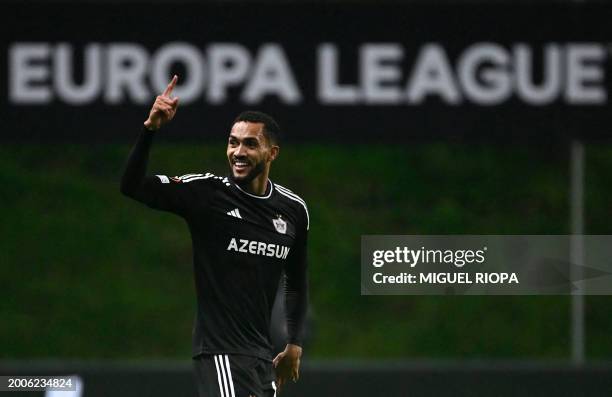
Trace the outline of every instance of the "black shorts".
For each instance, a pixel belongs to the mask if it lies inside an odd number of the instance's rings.
[[[271,362],[255,357],[240,355],[201,355],[193,359],[197,387],[199,397],[276,397],[276,390],[274,370]]]

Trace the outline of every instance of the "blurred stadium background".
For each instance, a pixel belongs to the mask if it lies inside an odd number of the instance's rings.
[[[159,134],[151,156],[150,170],[175,175],[202,170],[225,173],[224,140],[233,116],[242,108],[262,108],[278,118],[288,135],[271,177],[307,199],[312,221],[310,244],[311,323],[301,382],[287,387],[286,396],[589,396],[612,396],[612,300],[607,296],[586,296],[580,312],[572,311],[572,296],[360,296],[360,235],[369,234],[572,234],[572,164],[583,160],[583,232],[589,234],[610,234],[612,148],[606,139],[612,126],[608,101],[612,6],[591,2],[520,2],[422,1],[303,2],[135,2],[125,5],[111,1],[63,2],[8,1],[3,8],[0,117],[3,122],[0,151],[0,195],[3,208],[0,247],[0,374],[78,374],[83,380],[82,396],[194,396],[189,357],[194,304],[190,237],[183,221],[171,215],[152,211],[119,195],[118,183],[126,156],[153,99],[130,92],[94,96],[88,103],[65,99],[50,76],[60,66],[42,49],[29,65],[15,63],[15,43],[40,43],[73,45],[75,82],[83,81],[84,48],[88,43],[131,42],[153,50],[168,42],[189,42],[201,47],[210,42],[236,42],[253,51],[267,42],[282,42],[304,98],[291,104],[272,95],[246,104],[237,83],[217,103],[205,94],[180,108],[175,122]],[[494,42],[511,49],[514,43],[526,43],[534,48],[535,80],[547,78],[541,49],[548,43],[587,43],[606,50],[584,64],[601,66],[601,78],[587,72],[585,92],[599,84],[604,96],[572,101],[567,92],[538,105],[520,99],[516,93],[494,104],[468,100],[450,105],[434,95],[411,105],[360,102],[354,105],[317,101],[312,59],[300,58],[325,41],[344,51],[340,70],[346,83],[357,80],[357,45],[369,42],[397,42],[409,48],[401,86],[405,85],[417,50],[425,43],[440,43],[454,64],[461,50],[476,42]],[[28,93],[15,94],[16,67],[49,64],[49,76],[32,71]],[[36,88],[46,84],[54,95],[36,94]],[[246,21],[257,10],[243,31],[230,23]],[[190,69],[178,64],[175,70],[189,78]],[[561,82],[568,78],[568,63],[562,64]],[[102,85],[113,77],[102,66]],[[584,326],[577,340],[573,320]],[[572,157],[572,145],[584,156]]]

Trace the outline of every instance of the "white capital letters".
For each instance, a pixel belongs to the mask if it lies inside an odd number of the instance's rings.
[[[128,43],[114,43],[107,46],[107,66],[108,78],[105,95],[107,103],[116,104],[124,102],[124,91],[130,96],[133,102],[140,104],[144,104],[152,102],[152,96],[145,83],[145,80],[149,58],[147,51],[140,45]]]
[[[461,98],[450,66],[444,48],[440,45],[431,43],[423,46],[419,54],[408,85],[407,95],[409,103],[420,104],[429,95],[439,95],[446,103],[455,104],[461,102]]]
[[[9,97],[12,102],[18,104],[42,104],[49,103],[52,99],[52,93],[48,86],[40,84],[45,82],[49,75],[49,65],[34,64],[34,62],[48,61],[50,50],[49,44],[45,43],[19,43],[11,46],[9,52],[9,63],[10,67],[9,74]]]
[[[607,98],[607,94],[601,85],[603,77],[602,62],[606,53],[600,44],[569,44],[567,50],[567,86],[565,95],[568,102],[572,104],[596,104],[605,103]]]
[[[528,103],[535,105],[544,105],[553,102],[559,95],[561,88],[561,52],[558,45],[552,44],[546,46],[544,50],[544,62],[543,75],[544,81],[538,86],[532,82],[534,78],[532,49],[525,44],[517,44],[514,48],[516,83],[517,95]]]
[[[70,104],[77,105],[84,105],[92,102],[96,100],[101,90],[102,77],[101,64],[101,46],[98,44],[88,44],[85,50],[84,63],[83,82],[79,87],[74,81],[73,56],[73,49],[71,45],[67,43],[60,43],[54,51],[54,86],[57,92],[59,98]]]
[[[360,71],[364,94],[367,103],[380,104],[395,104],[399,102],[401,97],[401,91],[397,85],[401,76],[401,73],[397,65],[390,64],[401,60],[403,56],[403,48],[397,44],[391,43],[385,43],[383,44],[364,44],[361,49],[361,67]]]
[[[512,93],[511,79],[508,70],[508,65],[509,57],[508,53],[504,48],[497,44],[491,43],[479,43],[468,48],[460,58],[458,64],[458,75],[467,97],[478,104],[487,105],[495,105],[500,103],[507,99]],[[479,82],[479,76],[483,83]]]
[[[278,95],[281,101],[287,104],[298,104],[301,100],[301,95],[294,78],[291,69],[282,49],[278,44],[265,44],[260,50],[255,62],[254,71],[242,95],[242,99],[245,103],[252,104],[259,102],[266,95]]]
[[[358,90],[356,87],[348,85],[340,85],[338,82],[338,50],[335,45],[326,43],[319,46],[317,51],[318,67],[318,71],[317,88],[319,100],[324,104],[353,104],[358,102],[360,98]]]
[[[208,99],[210,103],[216,104],[224,102],[227,98],[227,87],[243,82],[249,70],[251,62],[251,58],[249,53],[243,46],[236,44],[220,44],[211,46],[208,50],[210,69],[210,78],[208,94]]]

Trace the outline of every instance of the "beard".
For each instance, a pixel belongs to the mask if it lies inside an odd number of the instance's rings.
[[[264,171],[265,167],[265,161],[261,161],[255,164],[251,169],[247,175],[243,176],[235,176],[232,168],[232,164],[229,165],[230,170],[229,174],[231,179],[237,184],[242,187],[246,186]]]

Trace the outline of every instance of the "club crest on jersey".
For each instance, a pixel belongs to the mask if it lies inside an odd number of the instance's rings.
[[[281,215],[278,215],[277,218],[272,220],[274,226],[277,232],[282,234],[286,234],[287,228],[287,222],[282,219]]]

